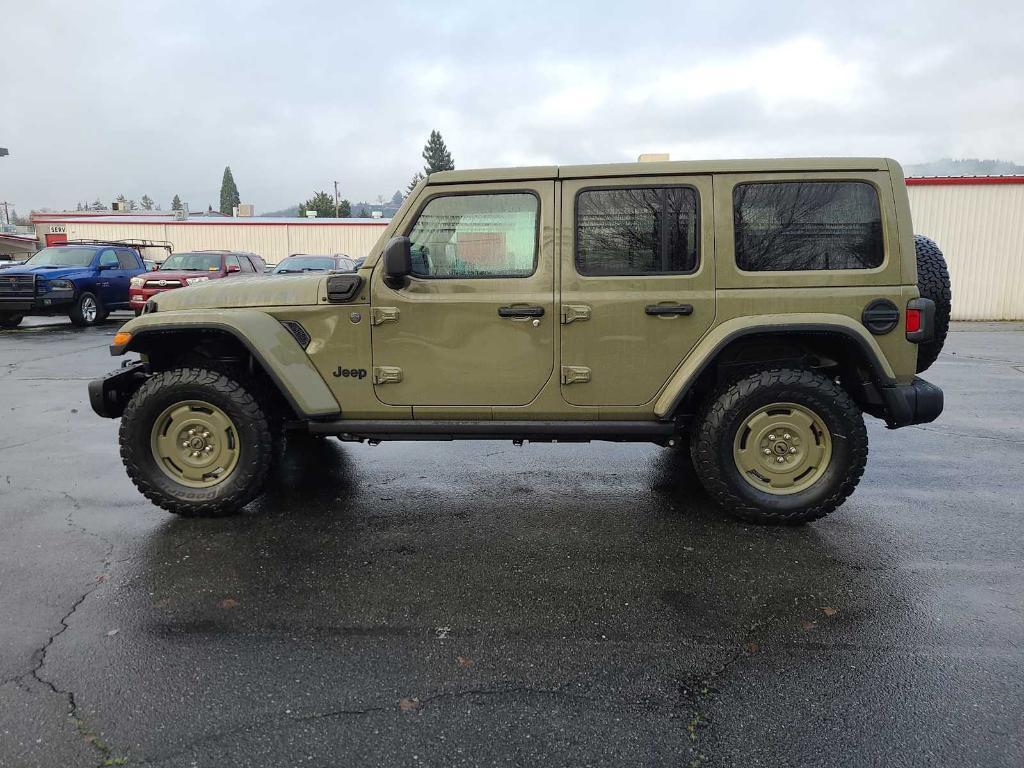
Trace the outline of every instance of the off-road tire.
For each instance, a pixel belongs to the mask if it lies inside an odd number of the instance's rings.
[[[121,455],[129,476],[140,492],[155,504],[172,513],[187,517],[218,517],[234,514],[261,494],[274,451],[274,440],[268,419],[259,402],[243,384],[217,371],[200,368],[184,367],[155,374],[132,397],[122,417],[119,435]],[[225,480],[209,488],[197,489],[178,483],[158,466],[150,445],[152,424],[169,405],[184,400],[202,400],[222,410],[233,421],[238,433],[240,456],[236,466]]]
[[[11,313],[2,313],[0,316],[0,328],[7,329],[13,329],[19,326],[24,318],[23,315]]]
[[[831,379],[811,371],[785,368],[757,372],[728,384],[709,395],[695,421],[691,440],[693,461],[702,484],[727,513],[742,520],[762,524],[799,525],[824,517],[839,507],[855,489],[864,471],[868,450],[868,440],[861,411],[847,393]],[[742,476],[734,458],[734,438],[748,417],[759,409],[775,403],[794,403],[813,411],[829,430],[832,443],[831,457],[823,474],[812,486],[790,495],[777,495],[757,489]]]
[[[73,325],[80,327],[89,327],[94,326],[100,323],[104,312],[102,304],[98,296],[90,292],[82,292],[75,301],[69,312],[69,317]],[[96,310],[96,314],[94,318],[90,320],[86,315],[83,304],[89,299],[95,302]]]
[[[935,303],[934,334],[932,341],[918,344],[917,372],[922,372],[928,369],[938,357],[943,347],[948,331],[951,308],[951,282],[944,256],[934,241],[922,235],[915,235],[915,247],[917,266],[917,279],[920,296],[931,300]]]

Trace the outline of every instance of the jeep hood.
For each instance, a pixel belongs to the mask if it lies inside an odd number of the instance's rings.
[[[257,276],[249,278],[233,277],[229,279],[217,279],[199,284],[161,293],[152,299],[157,305],[159,311],[228,308],[310,305],[319,304],[320,285],[324,280],[323,275],[295,276],[287,280]]]

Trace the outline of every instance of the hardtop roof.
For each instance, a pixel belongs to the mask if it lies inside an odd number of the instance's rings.
[[[790,158],[641,162],[582,165],[491,168],[434,172],[428,178],[429,184],[446,184],[491,181],[524,181],[542,179],[564,179],[606,177],[675,175],[725,173],[794,172],[811,171],[886,171],[894,161],[883,158]]]

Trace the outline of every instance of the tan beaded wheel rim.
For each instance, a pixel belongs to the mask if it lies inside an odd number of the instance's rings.
[[[211,488],[229,477],[238,464],[240,453],[238,434],[233,421],[220,409],[205,401],[190,400],[178,402],[166,408],[155,420],[151,432],[151,448],[154,459],[162,471],[177,483],[193,488]]]
[[[776,403],[758,409],[743,421],[734,438],[733,454],[736,465],[743,479],[757,489],[773,495],[790,495],[808,489],[818,481],[827,469],[832,455],[832,444],[830,432],[820,417],[808,408],[794,403]]]

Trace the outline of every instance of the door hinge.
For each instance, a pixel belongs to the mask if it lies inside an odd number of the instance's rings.
[[[589,382],[591,377],[591,368],[580,366],[561,366],[561,382],[565,384],[582,383]]]
[[[400,367],[388,366],[375,366],[373,369],[373,382],[376,386],[378,384],[395,383],[400,383],[403,378],[402,370]]]
[[[397,307],[373,307],[370,312],[371,320],[371,325],[374,326],[389,322],[397,322],[399,318],[400,312]]]
[[[561,310],[561,324],[568,324],[577,320],[589,320],[591,316],[591,307],[586,305],[563,304]]]

